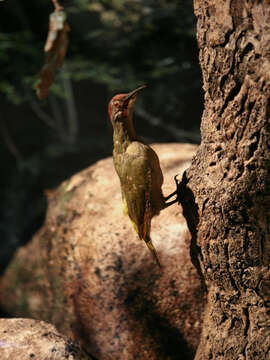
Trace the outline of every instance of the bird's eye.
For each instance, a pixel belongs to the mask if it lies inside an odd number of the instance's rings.
[[[118,108],[120,107],[120,102],[119,101],[115,101],[114,104],[115,107]]]

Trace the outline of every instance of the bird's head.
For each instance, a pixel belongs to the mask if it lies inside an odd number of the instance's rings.
[[[108,108],[109,117],[113,125],[116,121],[124,121],[129,118],[132,117],[133,110],[133,106],[136,99],[136,97],[139,91],[140,91],[146,87],[146,85],[143,85],[138,88],[126,94],[120,94],[116,95],[110,100]]]

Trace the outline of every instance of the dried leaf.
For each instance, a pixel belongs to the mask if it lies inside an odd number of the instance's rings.
[[[63,63],[66,54],[68,43],[68,39],[67,32],[71,30],[66,20],[66,13],[62,10],[55,10],[50,16],[49,32],[47,38],[44,50],[47,54],[44,65],[41,71],[39,80],[35,87],[36,87],[37,95],[40,99],[44,99],[48,94],[49,88],[53,82],[55,74],[56,69],[61,67]]]
[[[61,32],[64,28],[66,20],[66,15],[64,11],[54,11],[50,16],[49,31],[44,50],[47,52],[51,50],[57,38],[58,32]]]

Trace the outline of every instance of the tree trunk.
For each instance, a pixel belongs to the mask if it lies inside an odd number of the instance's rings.
[[[205,95],[205,108],[201,123],[202,142],[191,166],[184,175],[182,184],[183,210],[192,234],[191,255],[194,263],[203,277],[208,292],[208,303],[205,311],[202,335],[195,359],[261,360],[270,359],[270,272],[269,268],[270,252],[270,119],[270,1],[228,0],[194,0],[195,12],[198,20],[197,32]]]

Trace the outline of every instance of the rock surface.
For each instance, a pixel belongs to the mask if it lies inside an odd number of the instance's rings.
[[[72,177],[53,192],[48,194],[48,209],[46,221],[42,229],[37,233],[32,242],[18,251],[1,282],[0,302],[3,307],[12,314],[28,316],[53,322],[61,332],[79,340],[85,349],[99,359],[109,360],[148,359],[152,360],[175,359],[192,359],[200,336],[201,319],[205,300],[197,272],[191,263],[189,254],[190,238],[180,206],[175,205],[166,209],[152,221],[152,239],[163,266],[162,271],[158,268],[145,244],[139,240],[132,228],[127,217],[123,215],[119,182],[113,167],[112,158],[106,158]],[[182,144],[159,144],[153,146],[159,156],[165,179],[163,189],[164,195],[171,193],[175,187],[173,178],[175,174],[181,174],[188,165],[196,149],[194,145]]]
[[[3,360],[55,360],[86,360],[90,358],[84,354],[80,348],[80,346],[67,337],[60,334],[53,325],[40,321],[29,319],[15,318],[13,319],[0,319],[0,359]]]

